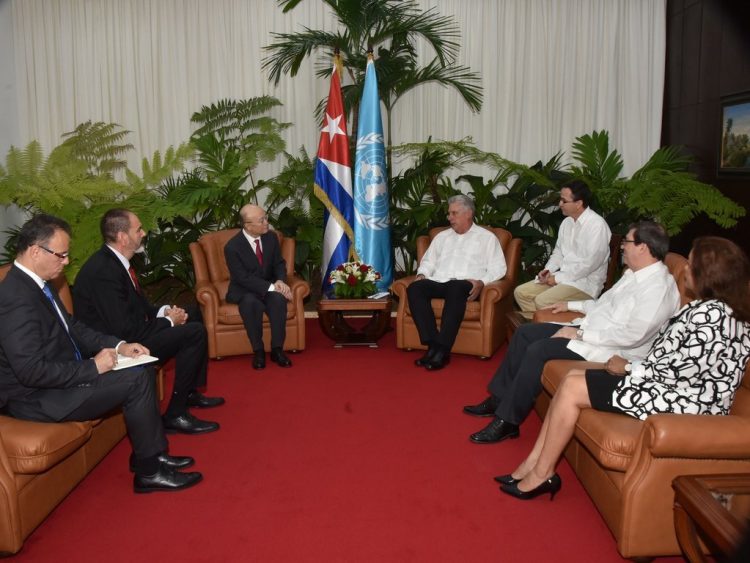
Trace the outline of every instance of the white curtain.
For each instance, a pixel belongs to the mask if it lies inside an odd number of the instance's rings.
[[[295,124],[286,134],[289,152],[295,153],[302,145],[314,156],[319,138],[319,124],[313,119],[313,107],[327,94],[329,83],[313,76],[323,54],[308,60],[296,78],[284,77],[276,88],[260,68],[264,47],[273,41],[271,32],[294,32],[304,27],[333,30],[336,26],[322,1],[308,0],[285,16],[273,0],[12,0],[19,129],[24,144],[36,138],[48,150],[60,142],[60,136],[85,120],[116,122],[133,132],[130,141],[136,146],[130,164],[136,168],[141,157],[188,140],[191,132],[190,116],[202,106],[224,98],[247,98],[270,93],[284,103],[274,117]],[[482,75],[485,96],[482,112],[473,115],[454,91],[428,84],[412,91],[396,105],[393,122],[393,143],[472,137],[480,148],[529,164],[569,149],[575,136],[600,129],[608,129],[614,146],[623,154],[627,173],[639,168],[659,145],[665,56],[665,0],[419,0],[424,10],[433,7],[442,15],[455,17],[462,34],[460,61]],[[425,62],[434,56],[426,47],[420,46]],[[269,174],[279,170],[281,162],[266,167]]]

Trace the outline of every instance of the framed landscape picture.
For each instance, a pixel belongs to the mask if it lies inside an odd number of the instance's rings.
[[[750,92],[729,96],[722,98],[721,105],[722,120],[719,165],[718,172],[724,174],[750,174]]]

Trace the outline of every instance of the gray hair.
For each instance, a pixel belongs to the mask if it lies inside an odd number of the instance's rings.
[[[475,214],[475,204],[472,198],[464,194],[460,194],[452,196],[447,200],[449,205],[456,203],[471,211],[472,216],[476,215]]]

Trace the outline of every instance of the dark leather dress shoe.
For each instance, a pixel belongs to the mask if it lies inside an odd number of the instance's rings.
[[[225,399],[222,397],[209,397],[197,391],[192,391],[188,397],[188,407],[203,408],[210,408],[219,406],[225,404]]]
[[[252,364],[253,369],[260,370],[264,369],[266,367],[266,363],[265,352],[261,351],[262,352],[255,352],[253,357]]]
[[[483,444],[499,442],[508,438],[517,438],[520,434],[518,426],[507,422],[499,418],[495,417],[483,430],[470,435],[470,440],[475,443]]]
[[[184,469],[194,465],[194,458],[187,456],[171,456],[164,452],[157,456],[157,459],[161,465],[165,466],[171,469]],[[131,472],[135,472],[133,462],[131,458],[130,469]]]
[[[173,433],[196,434],[207,433],[215,431],[219,429],[219,424],[215,422],[200,420],[188,412],[178,416],[170,417],[163,416],[163,424],[166,433]]]
[[[292,366],[292,362],[285,354],[282,349],[273,349],[270,354],[270,359],[284,369]]]
[[[476,405],[468,405],[463,407],[463,412],[472,416],[483,417],[494,416],[494,413],[498,405],[498,400],[493,396],[489,396],[483,401]]]
[[[134,475],[134,492],[139,493],[162,492],[168,492],[180,490],[193,486],[202,480],[202,474],[198,472],[187,472],[183,473],[162,464],[154,475]]]
[[[424,367],[428,361],[432,360],[435,355],[437,351],[435,348],[430,347],[424,355],[418,359],[414,361],[414,364],[419,367]]]
[[[438,350],[431,359],[425,362],[424,365],[425,368],[430,371],[434,371],[439,370],[446,366],[450,361],[450,353],[442,350]]]

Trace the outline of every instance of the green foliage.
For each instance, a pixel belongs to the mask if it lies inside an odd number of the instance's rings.
[[[32,141],[25,149],[11,148],[8,153],[5,167],[0,167],[0,204],[6,205],[15,204],[30,214],[45,212],[61,217],[71,224],[72,232],[70,264],[67,269],[68,278],[73,280],[84,261],[101,245],[99,222],[104,212],[115,206],[125,207],[137,213],[147,229],[154,224],[156,218],[170,215],[174,211],[168,206],[157,206],[157,195],[149,190],[182,167],[193,151],[188,145],[168,149],[163,158],[159,152],[155,152],[151,162],[144,158],[142,177],[123,167],[123,155],[133,147],[123,141],[127,133],[114,124],[94,123],[88,122],[78,126],[74,131],[64,135],[66,141],[54,148],[46,158],[38,143]],[[6,244],[4,259],[9,260],[14,256],[15,237],[11,236]],[[114,179],[117,171],[124,173],[125,181]]]
[[[744,216],[746,210],[721,194],[714,186],[699,181],[687,170],[692,160],[681,153],[679,147],[662,147],[653,154],[647,163],[629,178],[621,177],[623,163],[618,151],[609,149],[609,134],[605,131],[594,132],[590,135],[583,135],[574,141],[572,155],[576,162],[571,167],[572,174],[585,180],[591,188],[605,218],[614,232],[623,234],[631,222],[643,218],[652,218],[662,223],[670,234],[676,234],[692,219],[702,212],[723,228],[731,228],[736,224],[737,218]]]
[[[67,140],[62,144],[71,148],[71,154],[74,158],[87,164],[92,175],[111,175],[118,171],[126,170],[125,154],[134,148],[132,144],[123,142],[130,132],[121,128],[118,124],[113,123],[93,122],[89,120],[77,126],[72,132],[65,133],[61,136]]]
[[[305,59],[319,50],[324,53],[316,75],[327,78],[332,72],[332,57],[339,51],[351,84],[342,87],[345,108],[354,115],[349,120],[353,131],[357,130],[357,110],[363,89],[368,49],[378,52],[374,62],[378,78],[379,97],[385,109],[387,140],[387,167],[390,175],[393,167],[390,148],[393,144],[391,116],[393,107],[404,94],[423,84],[434,83],[453,89],[459,94],[472,111],[480,111],[482,103],[482,90],[480,76],[467,67],[455,64],[460,47],[460,33],[452,18],[439,15],[433,8],[421,12],[417,3],[412,0],[322,0],[331,10],[338,23],[339,31],[331,32],[306,28],[299,32],[288,34],[272,34],[275,41],[264,49],[270,53],[262,62],[263,68],[269,71],[270,80],[277,84],[283,74],[296,75]],[[434,49],[435,56],[421,67],[415,43],[419,39],[426,41]],[[286,13],[295,8],[302,0],[280,0],[279,4]],[[316,118],[320,121],[326,102],[325,98],[317,105]]]

